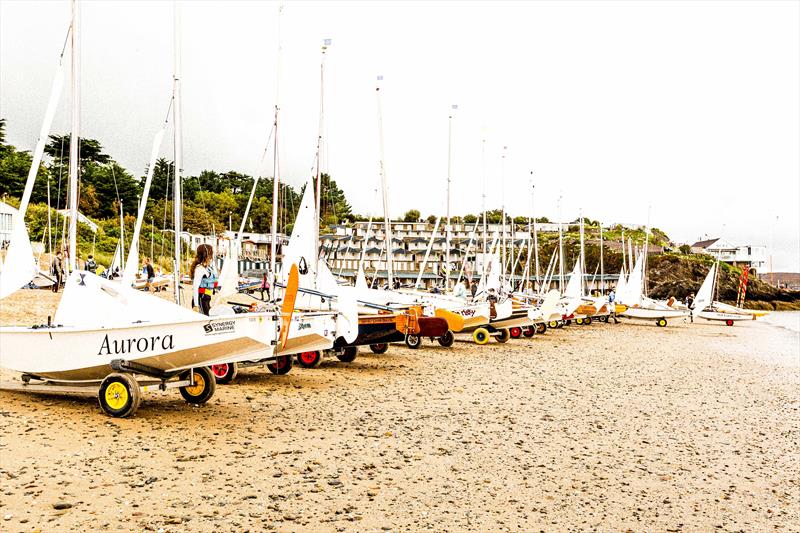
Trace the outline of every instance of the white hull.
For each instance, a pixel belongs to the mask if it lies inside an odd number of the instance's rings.
[[[284,355],[295,354],[310,351],[319,351],[331,349],[337,336],[337,327],[336,323],[337,313],[333,312],[311,312],[307,313],[293,313],[288,338],[285,346],[277,354]]]
[[[682,318],[690,316],[687,311],[672,309],[649,308],[637,307],[628,307],[626,311],[621,315],[629,318],[653,320],[662,318],[666,319],[675,318]]]
[[[713,311],[703,311],[698,314],[698,317],[709,321],[732,322],[750,320],[754,320],[754,316],[737,313],[733,313]]]
[[[0,327],[0,367],[51,379],[78,381],[101,380],[113,371],[110,363],[115,360],[135,362],[163,372],[173,372],[200,366],[268,357],[274,353],[273,341],[277,338],[276,323],[267,313],[219,317],[169,323],[143,323],[104,328],[64,327],[45,328],[13,327]]]

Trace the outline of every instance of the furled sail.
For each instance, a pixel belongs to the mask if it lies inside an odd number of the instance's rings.
[[[299,288],[316,288],[316,260],[318,252],[315,227],[316,223],[314,200],[314,189],[310,179],[306,185],[301,204],[299,209],[288,245],[284,249],[283,265],[297,264],[299,275]]]
[[[716,271],[716,265],[712,265],[701,287],[696,295],[694,302],[694,307],[692,310],[692,314],[695,318],[707,307],[712,303],[713,293],[713,288]]]
[[[122,278],[122,286],[129,287],[133,283],[138,267],[139,262],[138,243],[147,203],[151,184],[161,143],[165,134],[166,124],[158,131],[154,138],[148,170],[140,202],[137,218],[129,251]]]
[[[582,296],[581,291],[582,274],[580,266],[580,260],[576,261],[575,266],[570,276],[564,291],[564,296],[571,298],[579,298]]]
[[[18,211],[14,217],[10,243],[3,267],[3,272],[0,276],[0,300],[17,291],[37,276],[39,272],[34,256],[26,226],[24,220],[34,184],[42,159],[63,85],[63,67],[59,62],[39,136],[34,151],[31,165]]]

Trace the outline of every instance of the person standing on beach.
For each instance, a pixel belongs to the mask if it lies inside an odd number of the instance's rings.
[[[149,258],[145,257],[143,261],[143,266],[142,270],[146,281],[146,290],[154,292],[154,288],[152,283],[155,277],[155,272]]]
[[[52,261],[51,266],[51,273],[55,278],[55,282],[52,287],[52,292],[57,293],[62,282],[63,274],[63,270],[62,253],[59,249],[56,254]]]
[[[260,290],[261,294],[261,299],[264,300],[264,293],[266,292],[267,299],[270,299],[270,285],[268,281],[267,272],[263,272]]]
[[[210,314],[211,298],[217,288],[218,282],[216,271],[212,263],[213,255],[213,250],[209,244],[200,244],[197,248],[195,258],[191,266],[190,273],[193,280],[192,301],[192,308],[206,315]]]
[[[89,254],[87,260],[85,264],[85,270],[86,270],[93,274],[96,274],[97,268],[97,264],[94,259],[93,255]]]

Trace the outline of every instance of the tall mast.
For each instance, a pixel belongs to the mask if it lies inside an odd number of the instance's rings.
[[[584,219],[583,214],[581,209],[579,213],[580,219],[579,230],[580,240],[580,253],[579,257],[581,272],[581,295],[585,294],[584,291],[584,282],[586,270],[585,267],[585,261],[584,238]]]
[[[502,223],[501,230],[502,234],[501,243],[501,287],[505,287],[505,283],[506,275],[505,271],[506,249],[506,218],[504,192],[505,172],[506,146],[504,146],[501,158],[501,225]]]
[[[280,184],[278,162],[278,133],[279,105],[280,74],[281,66],[281,17],[283,6],[281,3],[278,8],[277,25],[278,23],[277,34],[278,39],[276,67],[276,98],[275,102],[273,131],[274,135],[273,142],[273,185],[272,208],[271,232],[270,255],[270,271],[274,282],[276,274],[277,232],[279,206],[279,190]],[[273,291],[273,299],[276,298],[275,291]]]
[[[120,266],[123,270],[125,266],[125,252],[124,245],[125,247],[124,229],[124,225],[123,202],[121,198],[119,201],[120,229],[120,258],[121,264]]]
[[[528,218],[528,248],[526,256],[526,274],[527,278],[524,285],[523,292],[527,291],[530,284],[531,268],[531,243],[533,238],[532,227],[533,205],[533,195],[534,185],[531,183],[531,211]],[[533,172],[531,170],[531,181],[532,181]],[[533,292],[533,286],[531,286],[531,292]]]
[[[387,256],[386,255],[387,267],[387,282],[390,289],[393,285],[392,244],[392,236],[390,219],[388,201],[388,184],[385,170],[384,149],[384,140],[382,124],[382,108],[381,101],[380,84],[376,84],[376,88],[378,119],[380,155],[380,168],[384,214],[386,246]],[[383,76],[378,76],[378,82],[382,81]]]
[[[446,248],[445,255],[445,290],[449,290],[450,276],[450,251],[451,229],[450,217],[451,195],[451,163],[452,141],[452,124],[453,114],[451,110],[448,120],[448,141],[447,164],[447,188],[446,211],[446,215],[445,244]],[[458,108],[453,104],[452,109]]]
[[[482,260],[481,270],[484,275],[486,268],[488,231],[486,213],[486,181],[485,148],[486,139],[482,139],[482,149],[481,158],[482,166],[482,205],[483,227],[483,237]]]
[[[541,289],[540,270],[538,252],[538,242],[537,233],[535,212],[534,195],[534,191],[535,185],[532,185],[531,207],[531,211],[533,238],[534,260],[536,282]]]
[[[647,226],[646,230],[645,241],[643,251],[644,255],[643,262],[643,271],[642,275],[643,293],[645,297],[648,295],[647,271],[648,255],[648,251],[650,231],[650,216],[651,208],[649,205],[648,207]]]
[[[174,260],[173,271],[175,292],[174,292],[175,302],[180,305],[181,301],[180,284],[182,215],[181,180],[183,166],[181,84],[181,35],[180,4],[176,1],[174,5],[174,60],[173,93],[174,164],[174,174],[173,195],[174,207],[173,211],[174,227]]]
[[[604,254],[603,235],[603,231],[602,222],[598,221],[600,236],[600,275],[601,295],[605,294],[604,269]]]
[[[321,51],[320,76],[320,93],[318,141],[316,159],[316,213],[315,217],[316,221],[314,233],[315,248],[319,244],[319,231],[321,212],[321,167],[324,111],[324,67],[327,47],[331,44],[331,39],[324,39]],[[315,272],[318,272],[319,253],[315,252],[314,262],[315,264]]]
[[[69,162],[69,206],[70,210],[69,225],[69,272],[76,270],[77,243],[78,188],[80,132],[81,126],[80,122],[81,114],[80,107],[81,101],[80,88],[80,56],[81,52],[80,41],[80,4],[79,0],[72,0],[72,25],[71,40],[72,52],[71,56],[72,96],[72,117]]]
[[[561,206],[562,196],[559,196],[558,203],[558,229],[559,251],[559,289],[563,295],[564,285],[564,265],[563,242],[563,232],[561,218]]]

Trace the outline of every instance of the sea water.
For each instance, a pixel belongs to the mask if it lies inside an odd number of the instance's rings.
[[[763,318],[759,320],[790,331],[794,333],[800,333],[800,311],[773,311]]]

